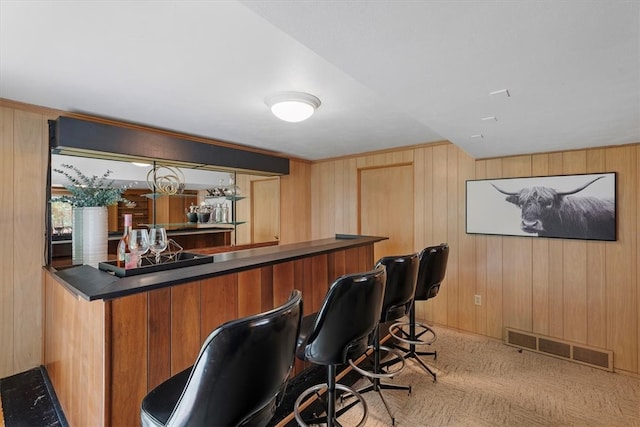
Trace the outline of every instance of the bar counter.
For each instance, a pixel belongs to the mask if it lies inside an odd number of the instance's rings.
[[[387,238],[371,236],[337,235],[331,238],[293,244],[265,247],[215,254],[213,263],[121,278],[88,266],[79,266],[59,271],[51,267],[44,268],[45,298],[45,365],[64,412],[71,426],[132,426],[140,424],[140,404],[146,393],[163,381],[193,364],[202,344],[211,331],[224,322],[268,310],[285,302],[293,289],[301,289],[303,296],[305,314],[318,310],[331,283],[340,275],[370,270],[374,266],[373,245]],[[301,363],[297,362],[296,370],[302,369]]]

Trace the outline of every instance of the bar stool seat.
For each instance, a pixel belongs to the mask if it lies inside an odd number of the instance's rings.
[[[282,398],[295,358],[295,347],[302,314],[302,300],[300,291],[294,290],[286,304],[267,312],[227,322],[213,331],[205,341],[194,365],[173,376],[150,391],[141,403],[141,421],[143,427],[206,425],[243,426],[266,426],[271,420]]]
[[[347,364],[349,360],[357,359],[366,352],[371,337],[377,326],[382,305],[386,278],[386,271],[383,265],[372,271],[347,275],[338,278],[330,287],[319,311],[303,318],[296,354],[299,359],[327,367],[327,382],[309,387],[297,399],[294,405],[294,416],[300,426],[323,423],[330,427],[340,425],[336,418],[344,412],[336,412],[337,390],[352,394],[363,405],[363,415],[358,426],[364,426],[368,416],[368,409],[366,403],[360,394],[352,388],[336,382],[337,366]],[[310,419],[303,416],[301,405],[314,394],[322,403],[322,411]]]
[[[411,358],[417,362],[433,377],[433,382],[437,381],[436,373],[421,360],[419,356],[433,356],[437,359],[437,351],[416,351],[416,346],[432,345],[437,339],[436,331],[430,326],[416,321],[415,316],[415,301],[425,301],[438,295],[441,284],[445,277],[449,251],[449,244],[443,243],[436,246],[427,247],[420,252],[420,260],[414,301],[409,314],[409,322],[396,322],[389,328],[389,332],[397,341],[406,344],[408,349],[397,344],[393,346],[404,352],[404,358]]]
[[[380,345],[380,324],[398,320],[407,315],[412,307],[416,286],[419,263],[418,253],[408,255],[382,257],[375,266],[385,266],[387,273],[385,291],[382,308],[379,319],[380,323],[374,334],[373,353],[373,370],[369,371],[359,368],[356,364],[352,365],[353,369],[371,380],[371,384],[357,391],[362,394],[373,391],[378,393],[391,419],[392,425],[395,425],[395,417],[388,405],[382,390],[407,390],[410,395],[412,386],[384,383],[380,380],[392,378],[404,370],[405,366],[405,360],[401,351],[391,347]],[[395,357],[393,365],[381,365],[381,352],[391,353]],[[399,368],[391,369],[391,367],[399,364]]]

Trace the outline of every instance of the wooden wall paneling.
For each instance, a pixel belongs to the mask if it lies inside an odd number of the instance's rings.
[[[617,171],[617,204],[619,223],[618,242],[606,245],[607,292],[608,312],[611,316],[608,331],[609,340],[607,346],[615,352],[615,364],[616,368],[638,373],[638,308],[637,291],[637,243],[638,235],[636,214],[638,191],[633,187],[637,181],[637,169],[636,158],[633,147],[628,146],[608,149],[606,157],[606,169]]]
[[[366,272],[371,270],[375,267],[374,250],[371,246],[363,246],[358,248],[359,264],[359,272]]]
[[[595,347],[606,348],[607,342],[607,320],[606,274],[605,263],[606,253],[605,251],[606,243],[603,242],[587,241],[586,278],[586,292],[587,314],[586,324],[587,334],[587,344]],[[586,165],[587,169],[587,173],[593,173],[606,172],[605,161],[605,149],[592,149],[587,151]]]
[[[414,215],[414,251],[418,252],[434,243],[434,178],[433,147],[425,147],[416,150],[414,154],[415,163],[414,164],[414,199],[415,197],[414,208],[416,211]],[[427,319],[427,315],[425,311],[427,303],[423,302],[415,302],[416,317],[419,319]]]
[[[274,307],[274,299],[273,266],[265,266],[260,269],[261,303],[261,307],[260,311],[263,312],[270,310]]]
[[[640,144],[635,146],[636,158],[636,185],[635,183],[636,192],[635,196],[636,202],[636,241],[635,239],[636,247],[636,281],[635,285],[637,300],[637,307],[640,308],[640,246],[640,223],[640,196],[637,195],[640,190],[640,172],[638,172],[638,167],[640,167]],[[637,365],[640,372],[640,309],[636,309],[636,321],[638,325],[637,335],[638,351],[637,358],[638,360]]]
[[[459,149],[453,145],[447,145],[447,173],[448,177],[447,194],[447,240],[450,246],[447,269],[447,286],[441,287],[437,298],[434,298],[434,304],[439,305],[446,306],[446,325],[456,328],[459,328],[459,309],[458,305],[460,289],[458,265],[459,255],[460,250],[459,243],[459,224],[458,217],[459,211],[458,162],[458,155]]]
[[[238,317],[244,317],[260,313],[262,305],[261,286],[261,274],[260,269],[251,269],[253,270],[242,271],[237,274],[238,304]]]
[[[280,263],[273,266],[273,276],[272,280],[273,292],[273,306],[276,307],[282,305],[289,299],[291,292],[295,289],[301,290],[298,284],[295,283],[294,268],[294,264],[291,260],[290,262]]]
[[[443,243],[449,243],[450,247],[450,252],[449,257],[452,258],[452,252],[457,249],[453,248],[454,244],[450,240],[448,223],[449,219],[448,210],[448,192],[449,188],[448,163],[448,145],[442,145],[433,147],[432,165],[433,165],[432,179],[433,191],[432,203],[433,225],[433,241],[427,242],[427,246],[431,246]],[[448,264],[447,272],[439,293],[437,297],[425,302],[416,302],[416,317],[422,319],[446,325],[447,323],[447,309],[446,288],[450,286],[454,286],[455,282],[450,274],[450,264]]]
[[[429,245],[433,240],[433,148],[429,147],[415,149],[414,158],[414,246],[413,252],[418,252]]]
[[[228,321],[239,317],[238,311],[239,301],[238,303],[237,274],[230,274],[201,280],[201,310],[202,316],[201,329],[201,333],[203,340],[220,325]]]
[[[71,425],[102,425],[105,418],[105,402],[103,398],[106,389],[103,362],[105,358],[105,304],[100,302],[76,301],[74,297],[56,282],[50,274],[43,272],[43,277],[47,303],[45,314],[47,324],[55,327],[47,328],[43,361],[65,415]],[[82,396],[86,398],[80,405],[76,396]]]
[[[335,207],[334,233],[357,234],[358,230],[358,170],[356,166],[357,162],[356,158],[348,158],[335,161],[334,168],[334,188],[332,196]]]
[[[310,163],[294,160],[290,160],[290,174],[285,176],[280,177],[280,244],[294,243],[309,240],[311,239],[311,167]]]
[[[563,244],[563,308],[564,339],[581,343],[587,343],[587,254],[587,242],[583,240],[572,240],[564,239]],[[571,174],[586,173],[586,150],[566,152],[563,156],[563,174]]]
[[[347,173],[344,178],[345,184],[343,195],[343,199],[338,201],[339,204],[343,206],[341,215],[345,218],[343,224],[345,233],[353,234],[357,234],[358,230],[358,214],[359,210],[358,203],[358,191],[359,193],[357,161],[355,158],[345,159],[344,166],[345,170]],[[342,232],[338,228],[335,232]]]
[[[349,161],[345,159],[343,160],[337,160],[334,164],[334,180],[332,196],[335,200],[334,223],[334,233],[347,233],[349,221],[348,212],[345,216],[345,211],[348,211],[350,206],[350,197],[349,197],[351,189],[348,187],[349,183],[346,178],[350,173],[346,166]]]
[[[42,114],[22,111],[14,111],[13,179],[13,207],[20,213],[13,216],[14,245],[7,246],[13,253],[13,286],[21,291],[13,293],[13,309],[20,321],[13,321],[14,333],[14,370],[20,372],[41,364],[43,351],[43,295],[41,267],[44,263],[44,211],[45,195],[44,191],[46,162],[43,158],[47,151],[42,148],[47,145],[43,139],[43,128],[44,124]],[[30,242],[30,244],[22,244],[18,242]]]
[[[503,242],[504,249],[503,256],[503,312],[504,326],[525,330],[531,330],[532,324],[532,242],[530,237],[504,237]],[[519,177],[531,175],[531,156],[519,156],[503,159],[503,173],[505,177]]]
[[[194,364],[205,337],[201,336],[201,307],[200,282],[191,283],[177,286],[171,288],[171,376],[176,374]]]
[[[149,354],[148,377],[147,387],[149,391],[171,376],[171,355],[172,350],[171,345],[171,290],[168,288],[148,292],[148,350]]]
[[[476,291],[476,250],[474,237],[470,235],[466,234],[466,200],[465,196],[466,180],[475,178],[475,161],[462,150],[457,150],[458,154],[458,184],[457,182],[459,200],[458,207],[458,235],[457,246],[458,260],[464,260],[458,263],[458,327],[473,332],[476,328],[476,308],[474,298]]]
[[[482,306],[476,308],[474,330],[501,339],[506,317],[516,318],[521,327],[546,335],[582,341],[585,333],[588,344],[606,348],[637,330],[635,325],[640,323],[640,314],[633,310],[634,328],[612,338],[613,325],[622,325],[621,320],[611,321],[616,305],[611,294],[625,295],[638,305],[637,277],[638,273],[637,237],[638,220],[632,220],[633,228],[629,233],[629,222],[618,227],[630,239],[626,257],[616,251],[620,242],[586,242],[555,239],[484,236],[471,236],[475,253],[475,267],[468,278],[475,281],[475,292],[482,295]],[[465,254],[460,203],[464,203],[464,195],[460,191],[464,174],[457,163],[457,181],[448,179],[452,173],[447,145],[414,148],[414,180],[415,248],[420,250],[424,239],[424,246],[448,240],[458,259],[455,284],[448,272],[440,295],[429,302],[416,304],[418,318],[449,325],[449,301],[444,301],[446,288],[459,294],[457,310],[463,310],[467,283],[462,260],[469,258]],[[617,165],[611,163],[612,154],[621,148],[600,148],[475,161],[475,173],[484,170],[485,177],[562,175],[572,173],[616,171]],[[358,167],[388,166],[394,157],[376,155],[358,156]],[[615,266],[622,265],[630,275],[634,288],[613,289],[622,278],[621,272],[611,273]],[[449,185],[458,185],[455,209],[449,206]],[[632,145],[627,157],[638,163],[637,145]],[[456,220],[456,240],[453,244],[450,219]],[[454,315],[466,326],[466,314],[460,311]],[[637,192],[637,177],[625,189]],[[622,168],[633,172],[637,176],[636,164]],[[638,197],[634,196],[631,203],[638,210]],[[636,332],[630,343],[640,342]],[[634,346],[631,357],[638,363]],[[421,189],[431,186],[431,195]],[[524,317],[515,307],[524,307]],[[576,298],[570,298],[575,292],[582,293]],[[341,204],[340,199],[334,199],[332,203]],[[437,319],[439,311],[445,320]]]
[[[479,334],[486,335],[487,333],[487,243],[487,236],[477,235],[474,237],[476,258],[475,267],[475,294],[480,295],[482,301],[481,305],[475,307],[475,320],[474,327],[472,331]],[[486,179],[486,161],[477,161],[475,164],[475,179]]]
[[[320,308],[327,293],[328,288],[330,284],[328,274],[328,259],[326,254],[311,257],[311,275],[310,279],[312,283],[312,306],[317,308],[313,311],[316,311]]]
[[[413,149],[398,149],[400,150],[369,154],[357,157],[357,168],[368,168],[386,166],[397,164],[409,163],[413,162]]]
[[[532,268],[532,332],[547,335],[549,332],[549,289],[550,285],[549,276],[549,239],[543,238],[533,238],[532,245],[532,257],[533,261]],[[546,154],[532,155],[532,168],[531,172],[533,176],[545,176],[549,175],[549,156]]]
[[[148,391],[147,387],[148,381],[148,352],[147,319],[148,293],[142,293],[109,301],[111,308],[111,374],[108,382],[110,398],[110,412],[107,416],[113,426],[130,426],[139,424],[140,403]]]
[[[304,258],[293,261],[294,267],[294,282],[297,289],[301,290],[303,302],[303,315],[308,315],[317,311],[317,307],[313,307],[313,289],[312,284],[308,277],[308,272],[311,268],[310,259],[306,258]]]
[[[345,251],[336,251],[328,254],[328,280],[329,284],[333,283],[337,278],[345,274],[346,274],[346,256]]]
[[[564,263],[563,258],[564,252],[562,239],[548,239],[549,281],[549,307],[548,334],[553,337],[564,338],[564,317],[563,310],[564,306],[563,301],[564,293],[563,289],[564,273]],[[549,175],[559,175],[563,174],[563,153],[553,153],[549,155]]]
[[[312,165],[311,172],[311,184],[313,188],[311,203],[312,239],[319,239],[329,237],[335,235],[335,228],[334,224],[335,216],[335,198],[333,192],[335,162],[321,162]]]
[[[303,316],[306,316],[315,313],[319,310],[319,306],[314,306],[313,295],[313,284],[309,274],[311,270],[311,258],[304,258],[293,261],[294,269],[294,280],[296,284],[296,288],[302,291],[303,307]],[[307,367],[311,365],[310,363],[302,361],[296,358],[295,367],[295,372],[298,373],[303,371]]]
[[[81,425],[87,425],[96,420],[104,420],[106,413],[106,404],[103,393],[106,389],[104,364],[106,349],[106,338],[107,334],[106,323],[108,319],[106,312],[106,304],[102,302],[92,303],[84,300],[81,305],[82,314],[80,316],[83,320],[77,323],[83,323],[84,332],[81,344],[82,350],[82,357],[79,362],[82,366],[83,387],[86,392],[87,398],[86,405],[81,405],[84,421]]]
[[[487,250],[486,258],[487,262],[487,284],[486,297],[483,304],[486,305],[487,315],[487,336],[501,339],[503,334],[503,238],[495,236],[486,236]],[[486,160],[486,178],[498,178],[502,177],[502,159]]]
[[[360,271],[360,256],[358,248],[350,248],[345,251],[345,263],[346,269],[345,274],[349,274],[356,273]]]
[[[0,234],[3,238],[3,243],[0,249],[0,287],[0,342],[2,342],[3,350],[0,354],[0,379],[18,372],[14,367],[14,319],[15,315],[14,298],[14,272],[13,263],[15,242],[14,241],[14,214],[16,210],[14,204],[14,193],[15,189],[13,161],[14,157],[14,110],[9,108],[1,107],[0,112],[0,178],[3,185],[0,185],[0,199],[4,203],[0,213]]]

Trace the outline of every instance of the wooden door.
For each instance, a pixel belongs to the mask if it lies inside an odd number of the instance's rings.
[[[252,210],[251,217],[252,243],[270,242],[279,239],[280,210],[279,195],[279,182],[278,178],[269,178],[271,179],[253,180],[251,183],[251,196]]]
[[[374,256],[376,260],[383,256],[408,254],[414,252],[414,213],[413,190],[413,168],[411,164],[363,169],[359,170],[359,233],[365,235],[384,236],[390,238],[385,241],[379,242],[374,245]]]

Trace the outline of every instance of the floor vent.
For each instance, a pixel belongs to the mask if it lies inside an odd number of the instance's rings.
[[[506,328],[506,344],[509,345],[568,360],[613,372],[613,352],[611,351],[541,335],[509,328]]]

